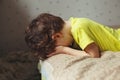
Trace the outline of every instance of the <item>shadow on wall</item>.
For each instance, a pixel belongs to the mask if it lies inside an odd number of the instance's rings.
[[[27,11],[20,6],[20,2],[17,1],[19,0],[0,0],[0,73],[0,80],[40,80],[40,74],[38,73],[37,66],[38,61],[33,55],[33,53],[29,52],[19,51],[17,51],[22,49],[25,50],[25,48],[27,48],[25,44],[24,37],[24,31],[25,27],[28,23],[28,15]],[[3,56],[1,56],[2,55],[5,53],[9,53],[10,54],[6,54]],[[8,51],[13,51],[11,52]]]
[[[28,19],[29,17],[28,12],[26,8],[27,6],[22,5],[22,1],[21,3],[20,0],[0,0],[0,27],[1,25],[0,30],[0,37],[1,35],[0,40],[0,55],[5,54],[8,52],[13,51],[24,50],[28,49],[25,43],[24,38],[24,32],[25,28],[28,24]]]

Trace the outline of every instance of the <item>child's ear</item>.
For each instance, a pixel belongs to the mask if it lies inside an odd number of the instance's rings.
[[[56,40],[57,39],[58,39],[62,37],[62,33],[56,33],[52,35],[52,39]]]

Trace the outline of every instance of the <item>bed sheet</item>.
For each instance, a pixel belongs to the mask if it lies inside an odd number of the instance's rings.
[[[102,52],[102,54],[101,58],[91,58],[88,56],[80,56],[76,57],[68,55],[62,54],[56,55],[46,60],[40,64],[40,62],[38,67],[42,75],[42,80],[120,80],[120,52],[104,51],[106,52]]]

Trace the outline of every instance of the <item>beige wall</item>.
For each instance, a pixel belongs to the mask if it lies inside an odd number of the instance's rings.
[[[35,17],[39,14],[43,12],[49,12],[60,16],[65,19],[67,19],[71,16],[78,17],[85,17],[90,18],[99,22],[103,24],[110,25],[119,25],[120,23],[120,0],[0,0],[0,53],[17,50],[24,50],[28,49],[26,46],[24,39],[24,33],[25,25],[26,27],[33,17]]]

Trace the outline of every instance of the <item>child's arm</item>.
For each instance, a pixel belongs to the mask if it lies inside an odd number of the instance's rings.
[[[98,46],[94,43],[93,43],[89,45],[85,48],[85,51],[77,50],[69,47],[61,46],[56,47],[56,51],[52,53],[51,53],[48,55],[46,56],[48,57],[58,54],[62,53],[63,54],[67,54],[75,56],[80,56],[89,55],[94,58],[96,58],[100,57],[100,54]]]
[[[86,50],[84,51],[91,55],[91,57],[95,58],[99,58],[101,56],[100,53],[99,47],[94,43],[89,44],[84,50]]]
[[[75,56],[87,56],[85,55],[89,56],[89,54],[88,54],[84,51],[78,50],[68,47],[62,46],[58,46],[57,48],[56,46],[56,51],[52,53],[51,53],[48,55],[46,56],[48,57],[58,54],[62,53],[63,54],[67,54]]]

